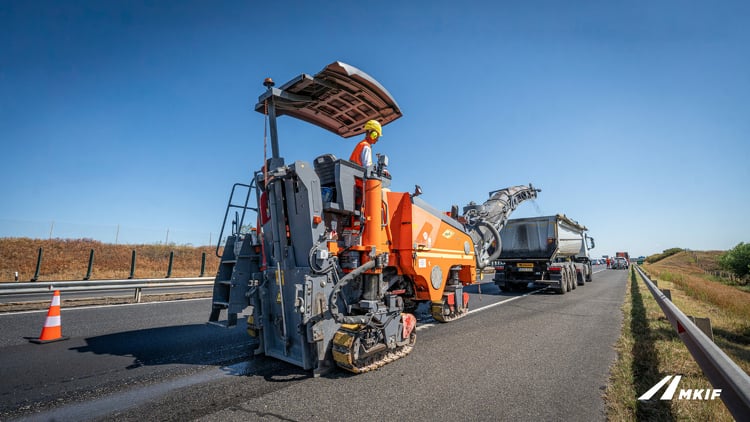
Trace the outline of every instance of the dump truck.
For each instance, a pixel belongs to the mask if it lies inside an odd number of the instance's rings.
[[[509,220],[501,231],[502,248],[495,265],[494,283],[503,291],[513,291],[534,287],[550,287],[559,293],[564,294],[592,280],[592,269],[588,250],[594,248],[594,239],[586,234],[587,228],[564,215],[558,215],[513,219]]]
[[[361,134],[366,123],[373,118],[384,126],[403,116],[398,105],[389,92],[372,77],[351,65],[335,61],[313,76],[304,73],[278,88],[270,78],[263,82],[267,90],[260,96],[254,109],[264,115],[270,132],[271,154],[248,182],[233,185],[224,217],[220,239],[231,219],[231,234],[215,250],[221,261],[215,278],[209,323],[236,328],[240,315],[246,316],[246,330],[253,339],[254,353],[273,357],[311,371],[317,376],[338,367],[354,373],[365,373],[411,353],[416,341],[416,309],[422,304],[437,322],[450,322],[468,314],[469,298],[463,287],[476,282],[479,274],[500,254],[500,233],[511,212],[524,201],[535,198],[539,190],[528,184],[492,191],[483,204],[469,203],[460,214],[456,205],[445,213],[421,200],[418,186],[413,193],[390,191],[389,157],[381,154],[372,166],[364,167],[326,153],[310,161],[299,160],[288,163],[279,153],[277,118],[284,115],[305,121],[345,138]]]

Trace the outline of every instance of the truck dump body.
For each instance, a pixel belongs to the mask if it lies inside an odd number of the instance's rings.
[[[561,215],[547,216],[508,220],[506,225],[500,233],[502,241],[502,250],[499,260],[512,260],[516,259],[525,260],[550,260],[554,255],[564,257],[574,256],[583,253],[582,232],[586,228]]]
[[[496,267],[495,282],[502,290],[514,290],[534,285],[544,285],[553,287],[561,293],[575,289],[576,285],[582,285],[587,281],[591,281],[591,267],[588,257],[587,240],[593,242],[585,233],[588,229],[564,215],[556,215],[508,220],[504,228],[500,231],[501,249]]]

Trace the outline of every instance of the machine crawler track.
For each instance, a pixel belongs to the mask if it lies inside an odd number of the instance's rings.
[[[431,309],[431,314],[433,318],[439,322],[450,322],[461,318],[468,315],[468,307],[464,307],[457,312],[453,308],[453,306],[449,305],[445,299],[441,301],[436,301],[432,302]]]
[[[391,349],[385,348],[381,351],[370,354],[364,357],[358,357],[358,351],[359,345],[356,338],[360,335],[360,330],[361,326],[344,324],[334,335],[332,352],[334,360],[338,366],[348,371],[358,374],[374,370],[403,357],[409,354],[412,350],[416,340],[416,332],[412,331],[408,344]]]

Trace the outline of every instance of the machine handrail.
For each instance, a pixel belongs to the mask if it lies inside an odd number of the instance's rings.
[[[247,210],[258,211],[257,206],[256,208],[248,206],[251,194],[256,186],[256,180],[257,174],[256,172],[250,185],[241,183],[235,183],[232,188],[226,209],[219,235],[215,252],[217,257],[221,258],[219,251],[221,247],[223,234],[225,228],[228,215],[231,208],[235,208],[242,209],[242,216],[235,221],[237,224],[237,231],[239,232],[244,221]],[[235,191],[238,186],[247,188],[247,194],[244,201],[244,204],[233,204],[232,201],[234,197]]]

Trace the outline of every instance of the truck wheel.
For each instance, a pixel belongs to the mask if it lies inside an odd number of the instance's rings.
[[[577,285],[584,285],[585,281],[582,273],[577,273]]]
[[[561,275],[560,286],[558,290],[559,294],[565,294],[568,289],[568,285],[567,276],[565,271],[562,271]]]
[[[567,291],[569,292],[573,290],[574,288],[574,277],[572,273],[572,272],[569,271],[568,274],[568,278]]]

